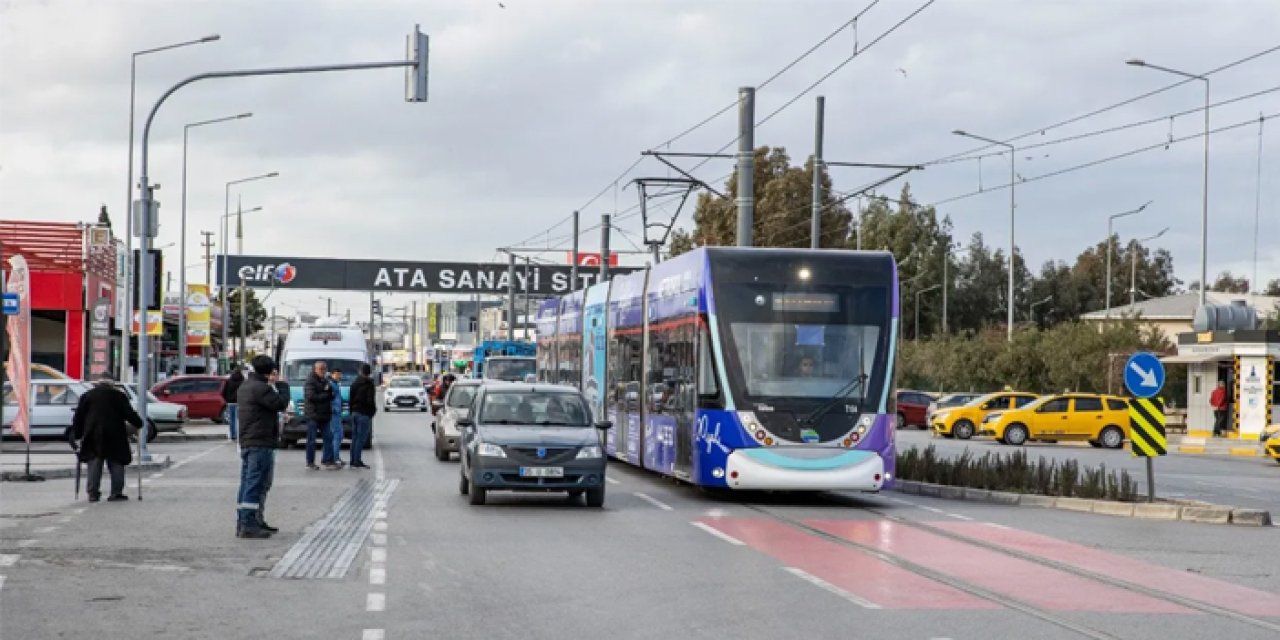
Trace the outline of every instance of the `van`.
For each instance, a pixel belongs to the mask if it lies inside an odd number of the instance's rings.
[[[341,387],[342,399],[342,422],[344,437],[351,438],[352,424],[349,407],[350,387],[362,366],[372,361],[369,345],[362,330],[356,327],[320,322],[313,326],[293,329],[287,334],[281,354],[280,363],[281,379],[289,384],[293,410],[282,430],[281,445],[285,449],[306,436],[306,421],[304,404],[304,387],[317,362],[325,362],[329,371],[340,371],[342,375]],[[373,438],[371,433],[367,446],[371,446]]]

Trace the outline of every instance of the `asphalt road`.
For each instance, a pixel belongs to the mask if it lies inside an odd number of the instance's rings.
[[[1191,454],[1170,454],[1154,460],[1155,484],[1159,497],[1198,500],[1223,505],[1270,510],[1280,517],[1280,465],[1266,457],[1238,457]],[[1145,461],[1132,456],[1128,450],[1106,450],[1064,443],[1029,443],[1024,446],[1032,460],[1041,457],[1058,460],[1075,459],[1090,466],[1105,465],[1108,469],[1126,470],[1141,484],[1145,493],[1146,480]],[[989,438],[977,438],[966,441],[932,436],[931,432],[912,428],[899,430],[897,443],[900,449],[933,445],[939,453],[955,457],[967,450],[978,456],[988,452],[999,454],[1013,451],[1014,447],[1000,444]]]
[[[458,464],[437,462],[431,455],[428,421],[419,413],[379,416],[374,463],[380,471],[305,471],[299,450],[280,451],[267,517],[283,531],[270,541],[237,540],[232,534],[238,465],[233,445],[195,442],[164,445],[178,465],[146,481],[143,502],[75,504],[69,479],[0,487],[0,637],[30,639],[83,637],[248,638],[843,638],[928,639],[995,638],[1272,638],[1280,636],[1280,570],[1276,530],[1162,522],[895,495],[712,495],[615,464],[605,509],[591,509],[556,495],[494,495],[485,507],[470,507],[457,491]],[[267,577],[297,546],[324,533],[359,529],[346,573],[334,578],[286,579]],[[327,516],[351,491],[379,477],[387,490],[363,519]]]

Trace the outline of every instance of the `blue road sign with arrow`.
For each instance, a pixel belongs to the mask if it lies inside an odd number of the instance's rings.
[[[3,315],[15,315],[19,313],[20,309],[20,299],[18,293],[11,293],[7,292],[3,294]]]
[[[1159,393],[1165,383],[1166,373],[1164,368],[1157,355],[1147,352],[1139,352],[1132,355],[1126,363],[1124,380],[1127,388],[1137,398],[1149,398]]]

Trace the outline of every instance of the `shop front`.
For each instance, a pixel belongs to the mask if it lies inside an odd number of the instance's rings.
[[[1209,399],[1220,382],[1224,385],[1229,404],[1228,411],[1229,437],[1255,441],[1269,424],[1280,424],[1280,405],[1275,401],[1280,394],[1280,332],[1268,330],[1238,330],[1183,333],[1178,335],[1178,355],[1161,358],[1167,364],[1187,366],[1187,425],[1189,437],[1207,437],[1213,434],[1214,410]]]

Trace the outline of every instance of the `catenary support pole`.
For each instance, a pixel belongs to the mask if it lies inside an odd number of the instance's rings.
[[[820,247],[820,239],[821,225],[820,221],[821,205],[823,196],[821,179],[822,171],[824,112],[824,96],[817,96],[815,108],[815,141],[813,161],[812,202],[811,225],[811,248],[816,249]]]
[[[755,88],[742,86],[739,90],[739,128],[737,169],[737,246],[744,247],[753,246],[754,195],[754,106]]]
[[[601,231],[601,242],[599,278],[597,282],[607,282],[610,257],[609,256],[610,231],[611,223],[609,214],[602,214]]]
[[[570,291],[576,291],[578,287],[579,242],[579,211],[574,211],[572,217],[572,234],[571,273]]]
[[[516,258],[514,252],[508,252],[508,296],[507,341],[514,341],[516,320],[515,316],[516,306],[515,262]]]

